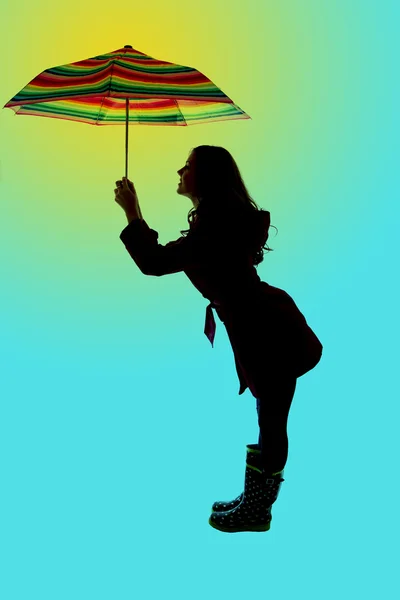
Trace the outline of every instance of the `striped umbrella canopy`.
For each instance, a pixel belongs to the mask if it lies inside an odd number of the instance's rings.
[[[81,61],[47,69],[32,80],[2,108],[10,108],[18,115],[30,115],[71,120],[94,125],[113,125],[126,124],[125,154],[125,176],[128,177],[128,123],[140,125],[165,125],[184,126],[192,124],[235,119],[247,119],[251,118],[209,79],[199,71],[193,68],[159,60],[134,49],[129,44],[120,49]]]

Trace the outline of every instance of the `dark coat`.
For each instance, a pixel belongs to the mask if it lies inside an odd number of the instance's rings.
[[[233,351],[240,386],[239,396],[248,388],[256,398],[268,393],[268,382],[278,371],[299,377],[315,367],[322,355],[322,345],[293,300],[285,291],[260,280],[256,270],[243,233],[239,230],[224,228],[215,229],[197,224],[191,227],[189,234],[163,245],[158,243],[158,232],[150,228],[144,220],[135,219],[120,233],[120,238],[131,256],[143,274],[157,276],[183,271],[203,296],[210,301],[206,313],[205,333],[213,346],[215,323],[212,312],[213,307],[225,326]],[[266,244],[270,222],[270,212],[254,211],[257,223],[251,234],[257,244]],[[229,240],[222,230],[229,231]]]

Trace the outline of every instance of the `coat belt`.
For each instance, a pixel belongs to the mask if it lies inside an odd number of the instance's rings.
[[[212,309],[216,307],[211,301],[206,309],[206,313],[204,333],[210,341],[213,348],[213,344],[216,330],[216,325]]]

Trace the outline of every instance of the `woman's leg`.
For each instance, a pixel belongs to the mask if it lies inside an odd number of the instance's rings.
[[[287,425],[288,417],[297,382],[297,378],[291,375],[285,374],[275,374],[268,382],[268,393],[257,397],[257,406],[258,420],[260,431],[258,444],[261,451],[262,464],[267,473],[274,473],[282,470],[286,463],[288,455],[288,448]]]

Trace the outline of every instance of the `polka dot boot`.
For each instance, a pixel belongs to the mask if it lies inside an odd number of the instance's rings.
[[[209,524],[216,529],[228,533],[248,531],[261,532],[269,530],[272,518],[271,511],[271,506],[277,499],[283,478],[283,470],[277,473],[266,473],[260,462],[261,455],[259,451],[255,451],[251,446],[247,446],[247,452],[244,491],[240,503],[232,509],[218,512],[213,511],[209,519]]]
[[[241,502],[243,498],[243,491],[238,497],[231,501],[219,501],[215,502],[212,506],[212,512],[220,512],[232,510],[232,509],[237,507]],[[258,447],[258,444],[250,444],[246,446],[247,452],[252,451],[259,454],[261,452]]]

